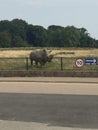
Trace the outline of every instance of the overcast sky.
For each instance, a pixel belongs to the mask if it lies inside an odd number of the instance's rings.
[[[98,0],[0,0],[0,20],[11,20],[17,18],[25,20],[27,23],[35,25],[40,25],[46,28],[50,25],[56,25],[65,26],[63,27],[74,25],[74,26],[79,28],[83,27],[87,29],[91,36],[97,39],[98,39]]]

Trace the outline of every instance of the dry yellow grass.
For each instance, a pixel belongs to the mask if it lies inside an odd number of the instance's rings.
[[[69,49],[66,50],[64,49],[60,50],[54,50],[53,49],[52,54],[61,53],[62,51],[62,54],[60,56],[59,54],[55,56],[69,57],[87,57],[85,56],[92,57],[97,57],[98,55],[98,49],[75,49],[69,50],[71,49],[67,50]],[[74,54],[67,54],[67,52],[70,53],[70,52],[73,53],[74,51]],[[63,53],[64,51],[65,53],[64,55]]]
[[[31,51],[29,50],[4,50],[2,51],[1,49],[0,53],[0,57],[28,57]]]
[[[52,54],[54,54],[56,58],[57,57],[88,57],[86,56],[91,57],[97,57],[98,55],[98,49],[50,49],[52,50],[51,53]],[[32,50],[0,50],[0,57],[29,57],[29,55]],[[69,54],[70,53],[72,54]]]

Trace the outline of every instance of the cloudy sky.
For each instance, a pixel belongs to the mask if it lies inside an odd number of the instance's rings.
[[[91,36],[97,39],[98,39],[98,0],[0,0],[0,20],[11,20],[15,18],[17,18],[25,20],[27,23],[35,25],[40,25],[46,28],[50,25],[57,25],[64,26],[64,27],[73,25],[80,28],[83,27],[87,29]]]

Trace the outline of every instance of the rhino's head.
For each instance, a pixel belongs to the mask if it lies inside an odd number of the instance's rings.
[[[47,61],[50,62],[51,62],[54,56],[55,55],[50,54],[52,55],[49,55]]]

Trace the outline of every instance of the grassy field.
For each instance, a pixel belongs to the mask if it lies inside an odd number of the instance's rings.
[[[51,50],[51,54],[54,54],[56,58],[57,57],[97,57],[98,55],[98,49],[94,48],[95,49],[89,48],[85,49],[81,48],[75,48],[77,49],[73,48],[50,48],[47,50]],[[0,57],[29,57],[30,52],[34,49],[18,49],[20,50],[16,49],[12,49],[14,50],[8,49],[10,50],[5,49],[5,50],[0,49]]]
[[[76,58],[81,57],[79,58],[84,57],[97,57],[98,55],[98,49],[86,48],[88,49],[78,48],[48,48],[48,50],[51,50],[51,54],[54,54],[54,57],[51,63],[47,63],[44,67],[41,68],[37,68],[35,65],[31,67],[30,65],[30,61],[29,59],[28,64],[29,70],[36,70],[34,69],[41,70],[39,69],[46,70],[61,70],[61,58],[59,57],[64,57],[63,60],[63,70],[74,70],[72,69],[77,70],[98,70],[98,65],[87,66],[87,65],[82,68],[77,68],[75,64],[75,62]],[[29,57],[30,52],[36,48],[30,49],[32,48],[28,49],[30,48],[26,49],[0,49],[0,70],[25,70],[26,68],[26,57]]]

